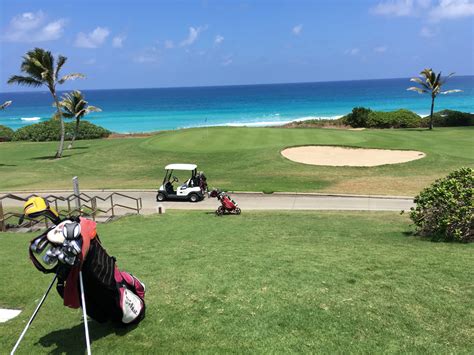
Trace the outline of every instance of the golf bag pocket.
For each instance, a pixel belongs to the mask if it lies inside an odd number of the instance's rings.
[[[119,305],[122,312],[122,322],[125,324],[129,324],[133,322],[137,323],[143,319],[145,311],[145,305],[144,301],[145,293],[145,288],[142,282],[132,275],[126,272],[121,271],[115,266],[114,275],[119,292]]]
[[[136,294],[124,287],[119,289],[120,295],[120,307],[122,311],[123,316],[122,317],[122,322],[125,324],[129,324],[135,321],[140,321],[144,312],[144,304],[140,297],[139,298]]]

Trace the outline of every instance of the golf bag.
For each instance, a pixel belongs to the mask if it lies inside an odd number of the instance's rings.
[[[210,197],[215,197],[220,201],[221,205],[221,206],[218,207],[216,211],[215,210],[216,215],[221,216],[225,214],[237,214],[237,215],[241,214],[241,210],[236,201],[231,198],[228,194],[218,189],[213,189],[209,194]]]
[[[56,273],[58,281],[56,287],[57,291],[64,301],[64,305],[73,308],[81,308],[81,302],[79,286],[79,272],[82,272],[86,310],[89,317],[99,322],[113,321],[122,324],[139,323],[145,317],[145,288],[142,282],[132,275],[118,269],[115,258],[109,255],[103,247],[96,232],[96,223],[83,217],[79,217],[62,221],[31,241],[30,246],[30,258],[37,269],[45,273]]]

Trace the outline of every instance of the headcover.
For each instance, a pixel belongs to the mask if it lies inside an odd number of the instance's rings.
[[[24,214],[20,218],[19,223],[21,224],[25,217],[36,218],[40,216],[44,216],[51,220],[52,222],[56,224],[60,222],[59,213],[53,209],[46,200],[39,196],[35,196],[30,198],[25,202],[24,207]]]

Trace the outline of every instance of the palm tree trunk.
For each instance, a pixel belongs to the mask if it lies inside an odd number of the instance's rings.
[[[57,109],[58,116],[60,121],[60,141],[57,152],[56,153],[55,158],[61,158],[62,156],[63,151],[64,147],[65,129],[64,122],[60,108],[59,102],[55,93],[53,90],[51,90]]]
[[[432,98],[431,109],[430,114],[429,129],[432,130],[433,128],[433,116],[434,106],[435,96],[432,96]]]
[[[79,131],[79,127],[80,121],[77,117],[76,119],[76,123],[74,133],[71,141],[69,145],[68,144],[68,149],[71,149],[73,146],[73,144],[77,136]]]

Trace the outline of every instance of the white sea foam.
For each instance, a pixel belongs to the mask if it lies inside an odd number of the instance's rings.
[[[24,121],[38,121],[42,118],[40,117],[22,117],[21,120]]]
[[[214,124],[205,124],[180,127],[178,128],[183,128],[210,127],[214,126],[223,127],[258,127],[281,126],[289,123],[301,121],[316,120],[327,120],[338,119],[344,116],[342,115],[337,115],[335,116],[306,116],[295,118],[288,120],[271,121],[269,120],[256,121],[230,122]],[[277,113],[270,116],[281,116]]]

